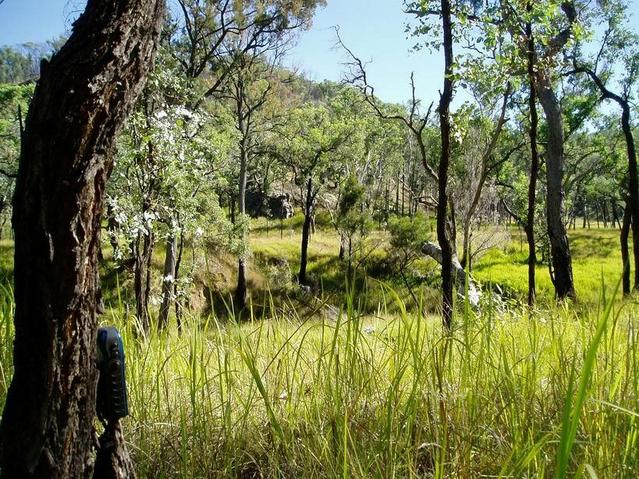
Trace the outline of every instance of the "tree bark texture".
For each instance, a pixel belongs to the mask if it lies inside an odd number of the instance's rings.
[[[148,332],[150,328],[149,311],[148,305],[149,301],[150,283],[151,266],[154,243],[154,234],[151,229],[145,234],[139,234],[135,244],[134,289],[136,304],[136,316],[144,331]]]
[[[453,319],[453,285],[452,270],[453,250],[447,233],[448,211],[448,195],[447,191],[451,146],[451,131],[450,106],[453,96],[453,46],[451,5],[449,0],[441,0],[442,21],[444,40],[445,71],[444,88],[440,98],[439,111],[442,147],[438,175],[438,183],[437,232],[438,241],[442,252],[442,316],[444,327],[451,328]]]
[[[534,306],[536,299],[536,281],[535,277],[537,260],[534,228],[537,184],[539,168],[539,156],[537,143],[538,123],[538,116],[536,100],[535,69],[535,43],[532,30],[532,25],[529,21],[526,25],[527,47],[527,68],[529,83],[529,110],[530,118],[529,135],[531,154],[530,174],[528,192],[528,205],[525,229],[527,240],[529,253],[528,260],[528,306]],[[527,12],[532,12],[532,1],[527,1]]]
[[[15,255],[15,313],[14,372],[0,426],[0,468],[5,478],[90,478],[94,469],[93,433],[96,393],[96,348],[98,272],[97,260],[105,184],[111,172],[114,140],[142,88],[147,74],[152,65],[163,18],[164,5],[162,0],[89,0],[84,14],[76,21],[72,35],[62,49],[44,66],[28,115],[14,201]],[[129,461],[120,434],[109,455],[114,461]],[[126,477],[116,473],[113,477]]]
[[[574,298],[575,294],[571,254],[566,229],[564,223],[564,194],[563,183],[565,164],[563,123],[560,105],[547,72],[538,72],[536,85],[537,89],[537,95],[544,111],[548,127],[548,138],[546,167],[547,195],[546,202],[547,228],[549,236],[552,267],[552,277],[557,299]]]

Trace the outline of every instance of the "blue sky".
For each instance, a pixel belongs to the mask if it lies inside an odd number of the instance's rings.
[[[291,51],[287,63],[305,73],[314,80],[330,79],[337,81],[341,79],[344,68],[342,64],[346,59],[341,51],[335,48],[336,37],[333,27],[338,25],[344,42],[363,60],[371,62],[367,68],[370,82],[376,87],[376,93],[385,101],[404,102],[410,97],[409,79],[411,72],[415,73],[418,96],[428,102],[436,100],[443,79],[441,54],[411,53],[412,40],[406,38],[404,30],[407,16],[402,13],[402,0],[328,0],[328,5],[317,13],[312,29],[301,34],[297,46]],[[42,42],[60,35],[69,29],[73,19],[86,3],[86,0],[5,0],[0,7],[0,45],[22,43],[31,41]],[[630,0],[633,17],[639,21],[639,0]]]
[[[312,29],[301,34],[297,45],[291,52],[287,62],[315,80],[329,79],[337,81],[342,77],[344,55],[333,47],[336,39],[333,27],[339,25],[342,37],[347,45],[364,60],[372,62],[368,68],[371,81],[376,87],[378,96],[388,101],[404,102],[410,95],[409,79],[411,71],[415,71],[419,96],[430,101],[435,99],[441,80],[442,63],[438,55],[430,56],[426,54],[412,55],[408,52],[413,43],[405,38],[404,25],[406,17],[402,12],[402,0],[328,0],[328,5],[317,13]],[[60,35],[70,28],[73,19],[86,2],[82,0],[5,0],[0,7],[0,45],[45,41]]]

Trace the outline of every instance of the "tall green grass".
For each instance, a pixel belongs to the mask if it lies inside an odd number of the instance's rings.
[[[182,335],[175,329],[142,335],[134,320],[115,310],[103,322],[120,326],[126,345],[131,416],[125,420],[126,434],[141,477],[158,478],[281,478],[387,478],[566,477],[637,478],[639,471],[639,372],[637,307],[602,296],[599,309],[579,315],[566,304],[538,311],[516,310],[501,312],[488,300],[480,315],[461,302],[452,333],[441,329],[439,318],[410,313],[391,288],[382,287],[384,301],[394,313],[389,316],[381,306],[378,315],[363,315],[360,306],[370,299],[347,291],[341,312],[332,320],[321,317],[301,318],[291,309],[284,315],[266,318],[254,317],[240,324],[209,318],[188,318]],[[11,303],[8,290],[0,304],[0,402],[10,377]]]

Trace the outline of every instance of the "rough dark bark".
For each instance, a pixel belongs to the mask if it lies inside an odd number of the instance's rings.
[[[536,300],[536,286],[535,276],[537,260],[534,227],[537,184],[539,168],[539,158],[537,142],[538,122],[538,116],[536,100],[535,71],[535,43],[532,30],[532,25],[529,21],[526,25],[527,45],[527,70],[529,82],[529,108],[530,118],[529,135],[531,154],[530,174],[528,192],[528,205],[525,229],[527,240],[529,253],[528,260],[528,305],[533,306]],[[532,10],[532,1],[527,1],[527,10],[530,14]]]
[[[22,155],[14,199],[15,257],[15,310],[14,375],[8,394],[0,428],[0,468],[5,478],[87,478],[93,475],[93,435],[97,371],[95,366],[96,349],[98,270],[97,259],[105,185],[112,168],[114,140],[142,87],[153,60],[163,17],[164,6],[161,0],[90,0],[83,15],[75,22],[73,34],[65,45],[44,67],[27,118]],[[121,436],[117,436],[108,457],[112,459],[101,464],[129,460]],[[98,470],[95,475],[108,475],[111,471]],[[114,470],[111,477],[126,477]]]
[[[164,268],[162,282],[162,301],[159,312],[158,323],[159,328],[163,329],[168,326],[168,322],[170,309],[173,299],[175,288],[176,270],[176,266],[178,254],[177,250],[178,246],[176,233],[172,231],[167,238]]]
[[[447,191],[451,146],[451,131],[450,106],[453,96],[453,43],[451,6],[449,0],[441,0],[441,10],[444,41],[445,70],[444,87],[440,97],[439,111],[442,147],[438,175],[437,233],[439,245],[442,251],[442,316],[444,327],[451,328],[453,319],[453,283],[452,270],[453,250],[447,233],[448,211],[448,195]]]
[[[99,447],[96,458],[93,479],[132,479],[136,477],[132,462],[127,458],[129,457],[118,452],[118,448],[121,448],[124,443],[124,439],[121,428],[120,422],[116,421],[108,424],[99,439]]]

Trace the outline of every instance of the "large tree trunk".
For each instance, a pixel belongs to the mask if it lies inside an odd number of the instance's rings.
[[[535,43],[532,30],[532,25],[529,21],[526,25],[527,45],[527,67],[529,83],[529,99],[530,121],[529,137],[531,152],[531,158],[530,173],[528,193],[528,205],[525,229],[527,240],[529,253],[528,260],[528,305],[533,306],[536,300],[536,284],[535,277],[537,260],[534,228],[537,184],[539,168],[539,157],[537,144],[538,118],[536,99],[535,70]],[[530,14],[532,10],[532,1],[527,1],[527,10]]]
[[[632,219],[631,224],[632,232],[634,264],[635,268],[634,273],[634,289],[639,289],[639,178],[637,168],[637,163],[636,150],[630,120],[630,106],[627,101],[622,104],[622,128],[627,148],[629,188],[630,188],[630,207]]]
[[[301,251],[300,268],[298,276],[298,280],[299,284],[304,285],[307,283],[307,271],[308,249],[313,211],[313,201],[314,203],[312,184],[312,179],[310,176],[307,181],[307,187],[305,203],[304,218],[302,233]]]
[[[445,69],[444,89],[440,97],[439,110],[442,148],[438,174],[438,183],[439,187],[437,213],[437,235],[439,244],[442,251],[442,313],[443,323],[446,328],[451,328],[453,319],[453,283],[452,270],[453,250],[447,233],[448,209],[448,196],[447,192],[448,178],[448,170],[450,161],[451,147],[450,143],[451,137],[450,106],[453,96],[453,43],[450,0],[441,0],[442,21],[444,41]]]
[[[594,72],[590,70],[582,68],[578,68],[574,71],[588,74],[600,91],[603,97],[614,101],[622,108],[621,124],[626,144],[628,165],[629,194],[626,204],[626,210],[630,210],[632,232],[633,234],[633,253],[635,266],[634,279],[634,289],[639,288],[639,180],[639,173],[637,170],[637,161],[636,148],[633,135],[631,121],[631,107],[627,99],[614,93],[607,88],[599,76]]]
[[[0,468],[5,478],[89,478],[93,470],[93,434],[96,398],[96,348],[98,272],[97,258],[105,184],[111,171],[114,140],[142,87],[154,55],[163,17],[164,6],[162,0],[89,0],[85,12],[74,25],[74,31],[67,43],[43,68],[28,116],[14,201],[15,255],[15,312],[14,375],[7,397],[0,432]],[[102,465],[124,464],[128,467],[110,471],[96,470],[96,476],[129,477],[132,473],[122,437],[107,431],[104,437],[113,436],[114,443]]]
[[[557,298],[562,299],[575,297],[571,255],[566,229],[563,221],[564,203],[563,176],[565,164],[563,123],[561,109],[547,72],[538,72],[537,77],[537,95],[544,110],[548,127],[548,139],[546,168],[547,190],[546,206],[547,220],[553,276],[552,278]]]

